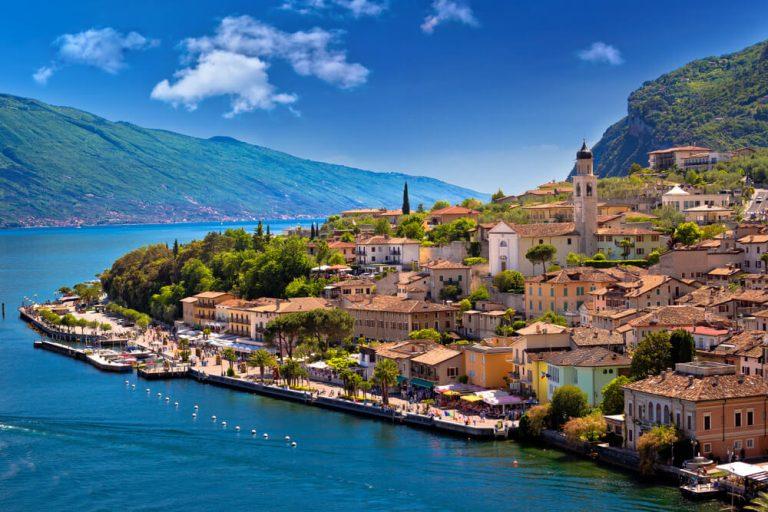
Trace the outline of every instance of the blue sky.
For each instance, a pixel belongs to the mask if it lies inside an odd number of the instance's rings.
[[[203,137],[226,135],[310,158],[377,170],[429,175],[489,193],[500,187],[514,193],[544,180],[566,176],[582,137],[594,144],[606,128],[625,114],[627,95],[644,82],[698,57],[732,52],[768,37],[768,2],[645,1],[415,0],[277,0],[172,2],[163,0],[38,2],[6,2],[0,22],[0,91],[80,108],[111,119]]]

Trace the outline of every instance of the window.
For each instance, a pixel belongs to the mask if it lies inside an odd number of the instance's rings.
[[[458,367],[450,367],[448,368],[447,369],[447,376],[450,377],[457,377],[458,375]]]
[[[693,428],[692,425],[692,416],[691,414],[687,414],[687,429],[690,430]]]
[[[736,411],[735,410],[734,419],[734,426],[737,427],[741,427],[742,425],[742,415],[740,410]]]
[[[754,440],[752,439],[747,439],[746,442],[746,448],[749,449],[753,448],[754,446]]]
[[[631,430],[629,430],[628,433],[629,440],[630,442],[633,441],[633,431]]]
[[[734,443],[734,450],[741,450],[742,448],[742,441],[740,440],[735,440]]]
[[[567,245],[571,245],[572,243],[572,242],[571,238],[567,238]]]
[[[703,416],[704,426],[705,427],[703,427],[705,431],[711,430],[711,414],[706,414]]]
[[[711,453],[712,449],[711,448],[711,444],[709,443],[705,443],[703,446],[703,451],[705,454],[710,453]]]
[[[746,417],[748,427],[754,425],[754,411],[752,410],[747,410]]]

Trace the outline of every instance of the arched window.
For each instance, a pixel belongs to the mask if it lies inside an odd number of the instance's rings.
[[[648,419],[651,421],[655,420],[654,419],[654,411],[653,404],[654,403],[650,402],[648,404]]]
[[[507,247],[507,242],[503,240],[500,243],[500,247]]]
[[[587,184],[586,187],[586,196],[590,197],[591,195],[592,197],[592,186],[591,184]]]
[[[661,408],[660,404],[657,403],[656,406],[656,421],[660,423],[661,423],[662,418],[661,415]]]
[[[577,184],[575,193],[576,197],[580,197],[581,195],[581,189],[580,184]]]
[[[665,405],[664,408],[664,424],[669,424],[670,422],[670,411],[668,405]]]

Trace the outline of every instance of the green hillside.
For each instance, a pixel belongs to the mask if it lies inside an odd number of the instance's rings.
[[[645,84],[630,95],[628,102],[628,115],[610,127],[593,149],[595,155],[598,175],[613,176],[625,175],[632,163],[647,165],[647,152],[675,145],[696,144],[719,150],[727,150],[747,146],[768,146],[768,42],[763,42],[736,53],[697,60]]]
[[[0,227],[88,223],[167,222],[244,219],[326,214],[353,207],[400,207],[403,182],[408,181],[412,205],[444,199],[454,202],[472,196],[487,199],[485,195],[433,179],[393,173],[378,173],[307,160],[225,137],[201,139],[167,131],[148,129],[122,122],[113,122],[73,108],[51,106],[35,100],[0,94]]]

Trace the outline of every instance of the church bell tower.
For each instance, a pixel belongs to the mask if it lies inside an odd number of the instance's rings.
[[[596,236],[598,211],[597,204],[597,179],[593,172],[593,154],[584,141],[581,149],[577,152],[576,167],[576,173],[573,178],[573,190],[574,216],[575,226],[580,235],[580,252],[590,257],[597,252]]]

